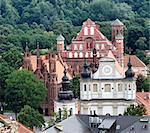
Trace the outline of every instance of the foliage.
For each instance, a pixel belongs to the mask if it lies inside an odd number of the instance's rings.
[[[128,115],[135,116],[135,115],[142,116],[146,114],[146,108],[145,110],[144,105],[137,105],[131,104],[133,105],[130,105],[124,113],[124,115]]]
[[[22,108],[18,115],[18,118],[19,122],[20,122],[26,126],[31,128],[32,129],[34,128],[32,127],[37,127],[41,128],[42,126],[43,124],[44,126],[44,118],[43,117],[38,111],[31,107],[27,105],[25,105],[24,108]]]
[[[143,92],[149,91],[149,77],[145,78],[144,76],[140,74],[140,76],[139,74],[136,80],[137,91],[140,92],[145,91]]]
[[[0,102],[4,102],[4,98],[5,92],[4,94],[6,86],[5,80],[9,77],[8,76],[11,72],[13,69],[11,66],[9,66],[7,62],[1,59],[0,60]]]
[[[128,47],[131,47],[133,50],[133,54],[135,54],[142,60],[147,64],[149,59],[145,56],[144,51],[149,49],[149,14],[149,4],[147,0],[143,0],[142,2],[139,0],[133,1],[135,0],[84,0],[80,1],[74,0],[41,0],[43,1],[35,0],[18,0],[20,1],[12,0],[1,0],[0,3],[1,10],[0,23],[0,44],[5,44],[9,45],[11,44],[24,48],[27,42],[29,47],[32,51],[36,48],[37,42],[40,42],[40,48],[45,49],[45,48],[56,49],[56,39],[57,35],[61,34],[66,38],[65,43],[70,44],[72,37],[76,35],[79,28],[86,19],[90,18],[94,21],[96,21],[102,25],[100,29],[104,35],[111,39],[111,25],[110,21],[115,20],[117,17],[125,23],[125,48],[128,53]]]
[[[8,64],[8,66],[13,67],[11,68],[17,69],[21,67],[22,65],[22,63],[23,57],[21,53],[17,47],[12,47],[14,48],[10,48],[6,53],[5,51],[2,55],[2,59],[6,61]]]
[[[43,83],[37,79],[35,75],[31,72],[26,70],[19,70],[15,71],[14,71],[9,75],[7,80],[6,81],[7,87],[5,93],[5,100],[7,104],[7,106],[11,108],[15,113],[18,113],[24,105],[28,105],[34,108],[38,108],[43,100],[46,94],[46,89]]]
[[[75,77],[71,80],[70,87],[73,92],[74,96],[77,98],[81,97],[80,96],[80,76],[77,76]]]

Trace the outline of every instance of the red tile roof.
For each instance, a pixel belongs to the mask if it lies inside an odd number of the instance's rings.
[[[19,126],[18,131],[17,133],[35,133],[33,131],[26,127],[22,124],[16,121],[15,121],[18,125]],[[10,120],[7,116],[3,115],[0,114],[0,119],[4,121],[8,120],[9,119]]]
[[[131,62],[133,67],[146,67],[146,65],[135,55],[130,55]],[[128,63],[129,57],[129,55],[125,55],[127,56],[124,56],[124,65],[126,68]]]
[[[137,92],[136,95],[137,102],[140,104],[143,104],[145,107],[147,112],[147,116],[148,114],[150,117],[150,92]]]

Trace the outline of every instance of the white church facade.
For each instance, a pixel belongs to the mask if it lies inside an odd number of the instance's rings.
[[[88,114],[107,115],[105,114],[114,115],[122,115],[129,105],[135,103],[136,93],[136,82],[134,77],[134,73],[132,70],[132,65],[129,58],[128,66],[128,70],[127,70],[124,75],[123,71],[120,68],[117,61],[113,58],[108,57],[104,57],[99,60],[99,66],[96,72],[92,74],[89,69],[85,61],[84,68],[81,74],[80,87],[81,110],[80,111],[81,114]]]

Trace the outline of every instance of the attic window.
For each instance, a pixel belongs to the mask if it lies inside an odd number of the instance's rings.
[[[84,35],[88,35],[88,28],[86,26],[84,29]]]
[[[91,27],[90,30],[90,35],[94,35],[94,27]]]

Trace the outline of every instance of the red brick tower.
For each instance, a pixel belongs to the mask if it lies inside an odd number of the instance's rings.
[[[124,52],[124,43],[123,39],[124,41],[123,32],[124,24],[118,19],[116,19],[112,24],[112,43],[116,48],[116,57],[120,65],[123,67],[124,61],[123,63],[124,58],[123,60],[124,54],[123,56]]]

